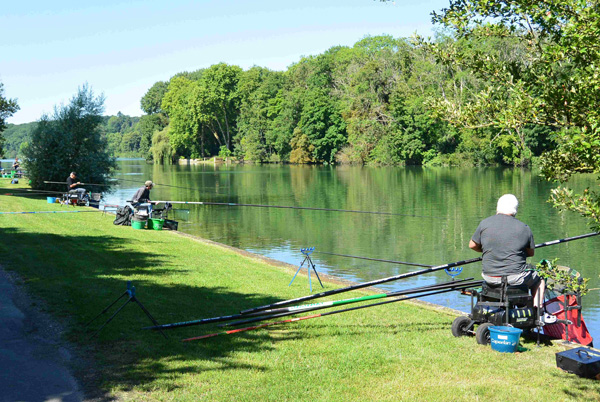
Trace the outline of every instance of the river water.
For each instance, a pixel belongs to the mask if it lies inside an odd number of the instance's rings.
[[[560,213],[547,202],[552,185],[529,170],[502,168],[349,167],[277,165],[192,165],[164,166],[147,164],[142,160],[120,160],[116,178],[121,179],[114,193],[105,197],[106,204],[124,204],[148,178],[157,183],[151,194],[152,200],[201,201],[311,207],[367,211],[391,212],[404,215],[386,215],[249,207],[189,205],[174,207],[190,209],[186,221],[179,222],[181,231],[297,265],[303,260],[300,248],[316,247],[312,256],[318,271],[358,282],[363,282],[421,269],[417,267],[338,257],[319,253],[320,251],[433,265],[437,265],[479,257],[466,245],[480,220],[495,213],[496,200],[504,193],[514,193],[521,202],[517,217],[532,228],[536,244],[590,232],[583,219],[572,213]],[[537,249],[530,262],[535,263],[542,259],[559,258],[559,264],[569,266],[591,279],[590,288],[600,288],[598,261],[600,257],[600,236]],[[596,290],[584,297],[584,317],[593,337],[600,337],[600,292]],[[428,274],[380,285],[385,290],[397,290],[447,281],[451,278],[443,271]],[[424,300],[465,311],[470,310],[470,298],[452,293],[428,297]],[[481,263],[466,264],[459,278],[480,277]],[[577,177],[570,185],[578,190],[596,184],[592,175]],[[308,288],[307,278],[296,278],[292,286]],[[321,291],[313,275],[313,291]]]

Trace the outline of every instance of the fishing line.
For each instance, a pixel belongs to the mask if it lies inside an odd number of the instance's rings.
[[[314,252],[317,253],[336,256],[352,258],[365,260],[381,262],[397,264],[414,266],[427,267],[435,267],[432,265],[415,263],[399,261],[380,259],[367,257],[356,256],[343,254],[339,254],[330,252],[319,251],[315,250]]]
[[[446,264],[406,273],[381,279],[332,290],[320,293],[282,301],[242,311],[239,313],[245,314],[276,307],[332,295],[362,288],[381,284],[397,280],[450,268],[457,266],[470,264],[476,262],[481,261],[483,257],[478,257],[470,259]],[[568,238],[554,240],[536,245],[535,248],[539,248],[580,239],[598,235],[600,232],[594,232],[586,234],[580,235]]]
[[[282,206],[262,204],[223,203],[221,202],[197,202],[175,201],[152,201],[157,203],[164,202],[188,204],[205,205],[230,206],[258,207],[265,208],[293,209],[302,210],[316,210],[321,211],[344,212],[370,214],[412,217],[431,218],[441,218],[443,217],[418,215],[412,214],[404,214],[387,212],[367,211],[336,209],[313,207]],[[194,188],[170,185],[165,184],[153,183],[153,185],[170,187],[195,191],[200,191],[200,188]],[[142,182],[133,180],[116,178],[116,180],[131,182],[139,184],[143,184]]]
[[[235,207],[251,207],[270,208],[285,209],[308,210],[339,212],[344,212],[366,214],[401,216],[411,217],[434,218],[439,218],[434,216],[426,216],[410,214],[403,214],[386,212],[351,210],[343,209],[336,209],[313,207],[284,206],[261,204],[230,203],[220,202],[205,202],[199,201],[195,202],[191,201],[164,201],[151,201],[154,203],[166,203],[177,204],[200,205],[234,206]]]

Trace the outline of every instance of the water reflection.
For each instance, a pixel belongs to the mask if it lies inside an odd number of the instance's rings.
[[[301,248],[313,246],[322,251],[434,265],[463,260],[479,256],[466,246],[480,220],[494,213],[497,198],[504,193],[514,193],[521,201],[518,218],[531,226],[537,243],[590,232],[581,218],[572,213],[560,214],[547,201],[552,184],[544,181],[529,170],[501,168],[423,168],[419,167],[389,168],[271,165],[184,165],[168,166],[141,164],[139,160],[119,161],[120,169],[116,178],[128,179],[120,182],[115,193],[107,197],[106,203],[123,204],[148,178],[158,184],[152,191],[152,200],[204,201],[312,207],[389,212],[420,215],[418,217],[374,215],[302,210],[241,207],[185,205],[190,210],[188,222],[180,224],[180,230],[294,264],[302,262]],[[600,288],[600,280],[595,262],[600,259],[600,249],[595,246],[600,239],[592,238],[538,249],[532,262],[559,257],[562,265],[570,266],[591,279],[590,288]],[[354,281],[362,282],[400,274],[421,268],[315,254],[314,258],[318,270]],[[451,278],[442,271],[382,285],[385,290],[396,290],[446,281]],[[584,316],[593,335],[600,336],[600,305],[597,291],[592,291],[584,300]],[[425,300],[466,311],[471,301],[463,296],[446,294],[429,297]],[[581,176],[574,179],[572,186],[580,190],[594,183],[594,176]],[[479,277],[481,265],[477,263],[464,266],[462,277]],[[301,280],[295,280],[294,286],[309,286]]]

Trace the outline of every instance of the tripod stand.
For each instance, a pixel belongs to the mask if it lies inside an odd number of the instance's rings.
[[[128,303],[132,302],[137,303],[142,310],[149,318],[155,326],[158,326],[159,324],[152,316],[149,312],[141,303],[137,298],[135,294],[135,287],[131,285],[131,281],[127,281],[127,290],[95,317],[86,324],[83,328],[86,328],[94,321],[103,314],[105,313],[122,298],[128,295],[129,297],[127,301],[113,313],[111,317],[99,328],[91,335],[89,339],[91,339],[97,335]],[[165,333],[161,330],[161,334],[167,339],[168,339]]]
[[[324,288],[321,281],[314,264],[309,255],[316,249],[313,247],[310,248],[302,248],[301,251],[305,256],[304,260],[303,260],[290,283],[288,286],[292,286],[291,285],[299,272],[302,268],[305,262],[308,262],[307,266],[310,292],[312,292],[311,273],[311,268],[317,277],[322,288]]]

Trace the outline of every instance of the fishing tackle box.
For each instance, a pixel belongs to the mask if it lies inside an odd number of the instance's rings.
[[[556,353],[556,357],[557,367],[568,372],[575,374],[581,377],[600,380],[600,352],[583,347],[576,348]]]

